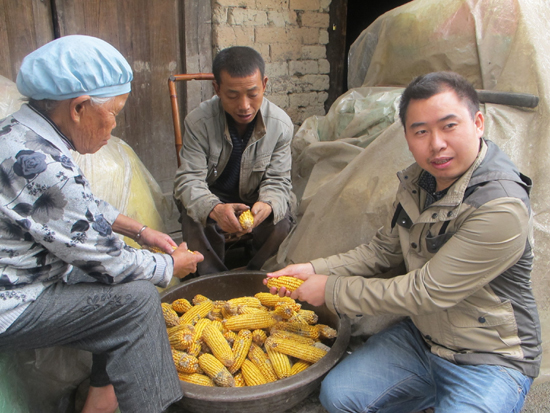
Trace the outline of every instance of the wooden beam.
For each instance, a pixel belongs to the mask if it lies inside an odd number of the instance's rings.
[[[331,106],[338,97],[345,92],[344,87],[345,83],[346,53],[347,13],[348,0],[332,0],[329,13],[330,17],[330,22],[328,30],[329,34],[329,42],[327,45],[327,59],[330,64],[330,80],[328,93],[328,97],[325,103],[325,110],[327,113]]]

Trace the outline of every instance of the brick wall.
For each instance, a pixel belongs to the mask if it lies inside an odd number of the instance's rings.
[[[329,10],[331,0],[212,0],[212,39],[215,53],[224,48],[237,45],[254,47],[266,60],[266,74],[269,79],[267,89],[267,97],[286,111],[298,127],[304,120],[313,115],[325,115],[324,104],[328,96],[330,66],[326,56],[326,46],[328,42]]]

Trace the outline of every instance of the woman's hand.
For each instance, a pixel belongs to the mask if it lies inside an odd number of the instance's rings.
[[[137,241],[139,244],[145,247],[155,247],[169,254],[172,254],[177,245],[172,239],[169,235],[153,229],[148,227],[142,231],[138,240]]]
[[[184,241],[171,254],[174,261],[174,266],[173,275],[178,278],[183,278],[189,274],[196,272],[198,263],[204,261],[204,256],[200,252],[196,251],[193,252],[188,250],[187,245]]]

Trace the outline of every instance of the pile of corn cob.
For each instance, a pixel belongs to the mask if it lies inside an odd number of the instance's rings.
[[[249,296],[231,299],[226,301],[214,301],[202,295],[196,295],[191,302],[182,298],[171,303],[162,303],[162,307],[173,357],[180,379],[187,382],[208,386],[233,387],[253,386],[272,382],[299,373],[322,358],[331,349],[320,340],[336,338],[337,331],[327,325],[317,324],[318,318],[314,311],[301,309],[301,305],[291,298],[260,292],[253,297]]]

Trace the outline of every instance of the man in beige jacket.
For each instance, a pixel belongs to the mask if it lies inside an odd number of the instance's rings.
[[[373,336],[329,373],[322,385],[320,400],[329,412],[413,412],[432,407],[438,412],[519,412],[533,379],[539,372],[541,356],[541,335],[539,319],[530,284],[533,255],[529,239],[531,211],[529,200],[530,180],[519,173],[508,157],[493,143],[484,139],[484,120],[475,89],[461,76],[448,72],[437,72],[416,78],[404,91],[400,105],[400,115],[408,145],[417,163],[398,174],[400,183],[391,220],[381,228],[371,242],[348,252],[302,264],[291,265],[268,276],[291,275],[306,281],[293,293],[283,290],[279,292],[314,305],[326,304],[332,312],[354,318],[364,315],[390,314],[408,316],[405,320]],[[404,263],[407,273],[388,279],[376,278],[380,274]]]

